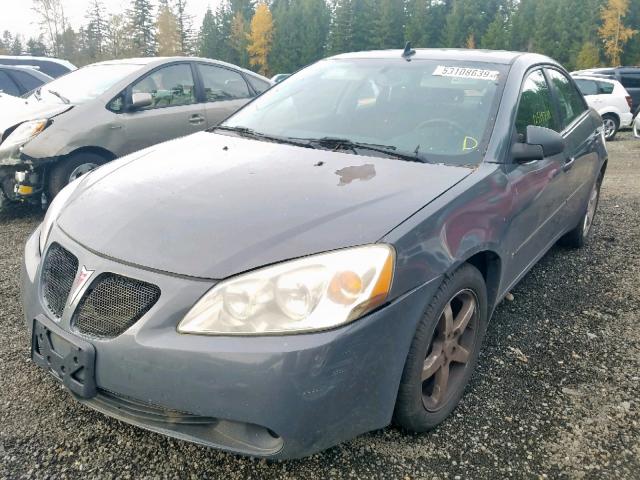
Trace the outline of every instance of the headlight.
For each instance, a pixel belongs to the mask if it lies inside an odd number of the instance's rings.
[[[39,241],[40,253],[43,254],[52,227],[63,208],[79,184],[81,179],[78,179],[70,183],[59,192],[48,207],[46,214],[42,223]]]
[[[48,126],[49,120],[47,119],[39,119],[37,120],[28,121],[19,125],[6,139],[3,143],[3,147],[9,147],[23,144],[30,140],[44,130]]]
[[[253,271],[221,282],[204,295],[179,324],[178,329],[179,333],[222,335],[254,335],[298,333],[327,329],[348,323],[364,315],[385,302],[391,286],[395,261],[393,248],[383,244],[367,245],[308,257]]]

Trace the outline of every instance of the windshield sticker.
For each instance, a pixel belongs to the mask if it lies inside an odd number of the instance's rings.
[[[471,79],[476,79],[492,81],[496,81],[499,75],[498,71],[473,68],[444,66],[441,65],[436,67],[432,75],[437,76]]]

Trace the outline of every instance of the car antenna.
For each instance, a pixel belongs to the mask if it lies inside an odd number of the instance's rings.
[[[404,58],[408,61],[410,61],[412,56],[415,55],[416,51],[415,49],[412,49],[410,40],[405,45],[404,52],[403,50],[402,57]]]

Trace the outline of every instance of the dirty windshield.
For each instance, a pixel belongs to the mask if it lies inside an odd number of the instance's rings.
[[[300,72],[276,86],[225,122],[222,128],[249,131],[255,136],[314,142],[336,149],[377,156],[383,151],[395,152],[401,158],[427,162],[466,165],[480,162],[506,74],[506,66],[487,63],[438,60],[386,59],[333,59],[320,62]],[[373,148],[361,150],[362,145]]]

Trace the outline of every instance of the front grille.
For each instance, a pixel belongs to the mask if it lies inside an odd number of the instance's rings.
[[[61,318],[71,289],[78,269],[78,259],[71,253],[55,242],[49,248],[43,265],[42,274],[42,293],[47,307],[56,318]]]
[[[77,309],[71,324],[79,333],[101,338],[112,338],[121,334],[129,328],[157,303],[161,291],[157,286],[137,280],[110,273],[105,273],[97,277],[84,295]]]

